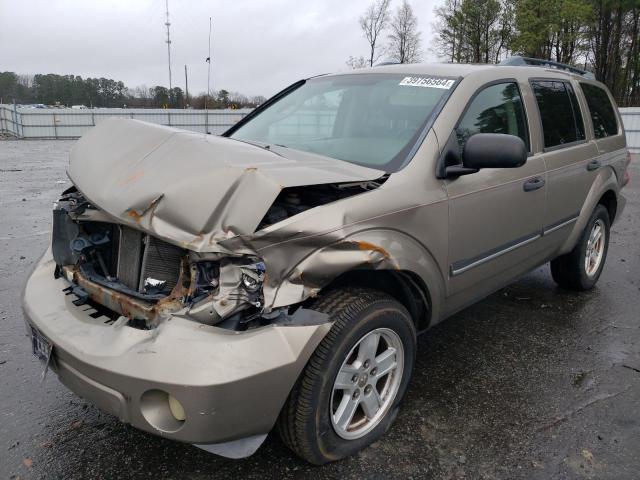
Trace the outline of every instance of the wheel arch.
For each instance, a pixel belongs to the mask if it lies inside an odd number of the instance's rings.
[[[612,225],[616,217],[618,206],[618,199],[616,193],[613,189],[609,189],[604,192],[600,198],[597,203],[603,205],[607,209],[609,216],[610,221]]]
[[[323,292],[346,287],[359,287],[371,289],[386,293],[403,305],[410,313],[418,332],[426,330],[431,323],[432,311],[432,304],[431,295],[426,285],[418,275],[411,271],[395,270],[376,270],[354,269],[342,273],[324,288]]]
[[[597,205],[602,204],[609,212],[612,224],[617,213],[618,205],[618,197],[619,187],[616,175],[612,168],[604,168],[599,171],[597,176],[594,180],[584,202],[577,220],[571,233],[560,250],[559,255],[567,253],[573,249]],[[613,219],[611,217],[613,212]]]

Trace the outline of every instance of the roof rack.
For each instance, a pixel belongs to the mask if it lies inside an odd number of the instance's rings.
[[[558,69],[565,70],[571,73],[577,74],[589,79],[595,80],[594,73],[565,64],[553,61],[520,56],[511,56],[501,61],[498,65],[503,66],[538,66]]]

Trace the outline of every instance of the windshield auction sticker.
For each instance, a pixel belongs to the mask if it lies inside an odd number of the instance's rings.
[[[445,89],[451,89],[456,80],[450,79],[439,78],[433,77],[428,77],[408,76],[403,79],[399,84],[399,86],[410,86],[423,87]]]

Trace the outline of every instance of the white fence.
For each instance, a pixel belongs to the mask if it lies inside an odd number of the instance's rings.
[[[627,108],[620,108],[619,111],[620,111],[625,128],[628,146],[630,151],[634,153],[640,153],[640,107],[631,107]]]
[[[129,118],[204,133],[221,134],[250,112],[250,109],[226,110],[208,110],[158,109],[129,109],[107,108],[101,109],[41,108],[15,107],[11,105],[0,105],[0,133],[4,133],[20,138],[42,139],[46,138],[63,139],[72,139],[80,137],[88,130],[105,119],[110,117]]]
[[[68,139],[77,138],[101,121],[109,117],[132,118],[158,124],[167,125],[202,133],[221,134],[250,112],[250,109],[232,110],[201,110],[155,109],[45,109],[18,107],[11,105],[0,105],[0,132],[20,138],[41,139],[45,138]],[[619,108],[626,129],[628,146],[634,152],[640,152],[640,108]]]

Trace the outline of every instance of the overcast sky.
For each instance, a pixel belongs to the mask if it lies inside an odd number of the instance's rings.
[[[358,19],[371,0],[169,0],[171,28],[173,84],[184,88],[184,65],[188,65],[190,94],[206,91],[209,16],[213,18],[212,56],[212,90],[223,88],[251,95],[271,95],[299,78],[346,69],[345,62],[349,56],[367,55],[368,45],[358,26]],[[105,77],[123,81],[129,87],[140,85],[168,85],[165,15],[165,0],[0,0],[0,71],[35,74],[40,73],[75,74],[84,77]],[[418,19],[423,39],[424,61],[436,60],[429,48],[432,37],[433,9],[442,0],[410,0]],[[391,0],[394,11],[401,0]]]

